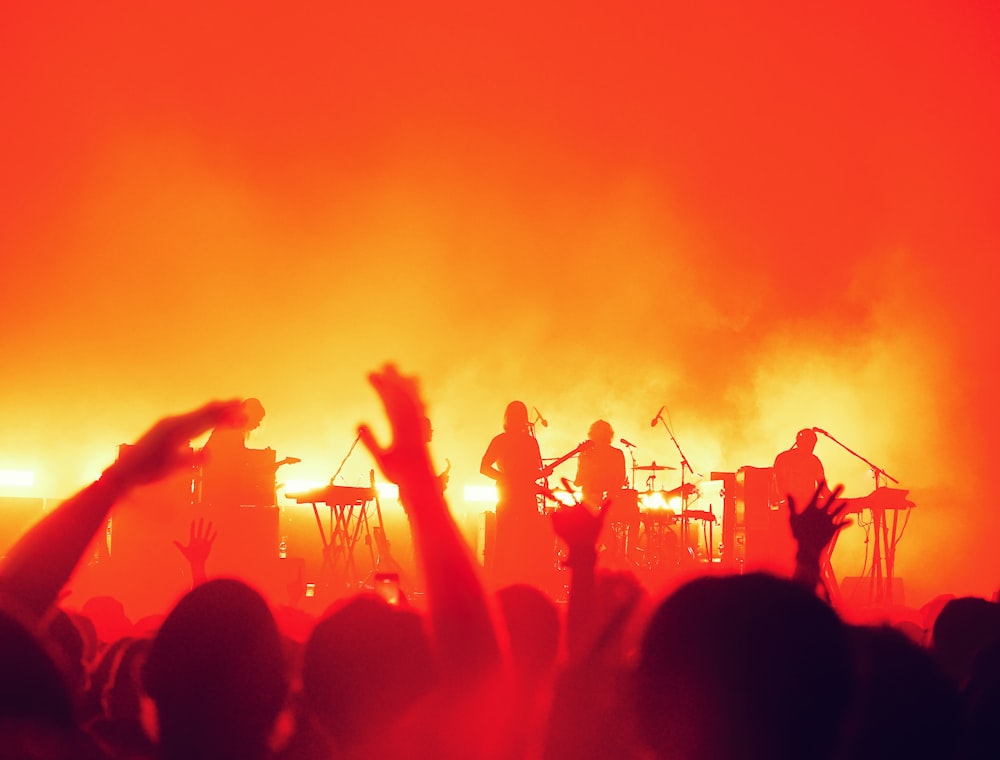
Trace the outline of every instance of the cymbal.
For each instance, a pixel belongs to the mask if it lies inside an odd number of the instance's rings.
[[[634,466],[633,469],[639,471],[655,471],[672,470],[676,470],[677,468],[667,466],[657,465],[654,460],[651,465],[641,466]]]

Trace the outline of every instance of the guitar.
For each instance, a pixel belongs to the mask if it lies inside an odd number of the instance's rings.
[[[553,493],[548,484],[548,478],[558,466],[581,453],[590,450],[596,444],[591,440],[587,440],[582,442],[576,447],[564,455],[557,458],[544,467],[541,472],[537,484],[537,495],[543,497],[539,501],[538,505],[540,514],[548,514],[548,508],[546,505],[546,500],[553,500],[560,504],[560,501]]]
[[[566,454],[556,459],[544,467],[541,472],[540,478],[547,478],[553,473],[554,469],[566,461],[577,455],[594,447],[595,443],[591,440],[587,440],[582,442],[572,450]]]

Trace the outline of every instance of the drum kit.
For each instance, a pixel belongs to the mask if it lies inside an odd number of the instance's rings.
[[[677,467],[658,464],[654,459],[650,464],[638,465],[633,460],[631,482],[634,486],[641,477],[639,473],[648,474],[642,482],[646,489],[624,488],[613,495],[608,509],[605,541],[609,561],[636,569],[654,571],[701,559],[712,562],[711,556],[705,557],[699,542],[699,522],[710,532],[717,517],[710,511],[692,510],[688,506],[701,495],[696,484],[682,481],[680,486],[668,489],[658,487],[657,480],[659,473],[678,471]],[[564,488],[548,490],[546,498],[556,509],[578,503],[578,495],[564,479]],[[712,539],[706,536],[705,544],[710,556]]]
[[[640,491],[635,488],[624,488],[612,496],[607,517],[606,548],[609,561],[635,569],[654,571],[701,559],[712,562],[711,556],[705,557],[699,538],[699,522],[710,532],[716,519],[711,511],[691,510],[689,505],[701,495],[696,484],[682,482],[680,486],[668,489],[659,488],[657,482],[658,473],[675,470],[679,468],[657,464],[655,460],[647,465],[632,465],[632,484],[637,483],[637,473],[649,473],[644,482],[645,490]],[[710,556],[712,539],[707,536],[704,543]],[[563,504],[573,503],[553,494]],[[565,494],[572,500],[573,494]]]
[[[644,482],[645,491],[635,491],[638,505],[640,527],[637,538],[628,549],[628,556],[642,568],[651,570],[697,559],[699,550],[697,526],[690,523],[691,519],[705,519],[700,512],[688,509],[691,497],[697,498],[699,494],[696,484],[683,482],[683,469],[681,486],[669,489],[658,488],[656,481],[659,472],[675,471],[679,468],[657,464],[654,459],[649,465],[632,465],[632,482],[637,483],[637,473],[649,473]],[[709,513],[703,513],[710,519],[714,521],[714,517]]]

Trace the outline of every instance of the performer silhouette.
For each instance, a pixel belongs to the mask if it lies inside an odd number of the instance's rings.
[[[823,464],[814,451],[817,441],[816,433],[811,429],[805,428],[797,433],[795,443],[788,449],[778,454],[774,461],[773,472],[772,503],[785,503],[790,495],[799,510],[808,504],[822,483],[824,489],[819,496],[827,498],[831,491],[825,486],[826,478]]]
[[[242,505],[270,506],[275,504],[274,477],[276,467],[274,449],[249,449],[246,444],[249,434],[259,427],[265,415],[265,410],[258,398],[247,398],[241,405],[244,421],[242,426],[230,428],[216,428],[204,446],[205,458],[202,467],[201,500],[204,505],[214,510],[238,507]]]
[[[824,499],[830,497],[830,489],[825,485],[826,478],[823,463],[814,452],[817,441],[816,433],[807,427],[797,432],[795,442],[790,448],[779,453],[774,459],[770,498],[770,504],[777,507],[777,511],[773,512],[776,518],[769,530],[769,553],[772,569],[789,574],[794,570],[795,542],[788,517],[789,499],[793,500],[796,511],[800,512],[809,504],[820,487],[819,496]],[[823,573],[828,574],[829,556],[823,558]]]
[[[598,509],[605,498],[614,496],[627,485],[626,465],[624,451],[612,445],[614,430],[606,420],[597,420],[589,427],[588,440],[594,444],[580,452],[575,483],[581,489],[583,501],[594,509]]]
[[[624,451],[612,445],[614,430],[606,420],[597,420],[588,429],[588,440],[592,445],[581,451],[577,462],[577,474],[574,482],[581,490],[583,502],[593,511],[598,510],[605,499],[612,499],[610,509],[602,527],[601,542],[611,561],[623,559],[630,545],[638,540],[640,516],[637,500],[625,490],[628,484]]]
[[[487,565],[496,584],[501,585],[519,581],[536,582],[545,569],[547,555],[551,553],[555,535],[538,509],[538,480],[547,474],[543,468],[539,446],[529,422],[527,407],[522,401],[511,401],[506,408],[502,432],[492,439],[481,461],[480,473],[496,481],[498,496],[496,507],[496,528],[492,551],[487,550]]]

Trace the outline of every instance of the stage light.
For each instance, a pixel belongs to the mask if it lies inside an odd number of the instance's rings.
[[[26,470],[0,469],[0,487],[21,488],[29,488],[35,485],[35,472]]]
[[[463,488],[463,497],[466,502],[495,504],[497,500],[497,491],[495,486],[485,485],[468,485]]]

